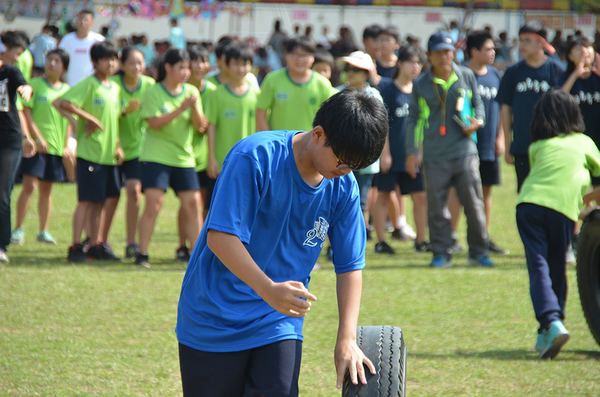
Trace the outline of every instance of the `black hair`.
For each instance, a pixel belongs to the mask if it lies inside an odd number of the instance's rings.
[[[289,53],[293,52],[297,48],[299,48],[306,52],[310,54],[314,54],[316,50],[316,45],[314,41],[310,37],[306,36],[294,36],[285,42],[284,49],[285,47],[285,52]]]
[[[366,27],[363,32],[363,40],[370,38],[377,39],[382,29],[381,25],[375,24]]]
[[[397,57],[398,57],[398,63],[412,60],[412,58],[417,57],[421,63],[421,54],[418,49],[414,46],[410,45],[405,45],[399,49]],[[400,73],[400,67],[396,67],[394,72],[393,79],[396,79]]]
[[[507,40],[507,32],[504,31],[499,34],[499,38],[503,41]]]
[[[220,59],[222,56],[226,47],[230,44],[235,41],[238,41],[236,37],[231,35],[225,35],[220,38],[215,49],[215,55],[217,59]]]
[[[25,50],[28,46],[27,40],[20,32],[16,31],[8,31],[0,34],[0,39],[6,48],[9,50],[19,47],[21,47]]]
[[[80,11],[79,11],[77,15],[77,17],[81,17],[85,15],[88,15],[94,18],[94,12],[88,9],[84,9]]]
[[[520,28],[519,32],[519,36],[520,35],[524,33],[533,33],[538,35],[547,40],[547,36],[548,32],[546,27],[540,22],[535,20],[528,22]]]
[[[62,49],[58,48],[57,49],[51,50],[46,54],[46,59],[51,55],[56,55],[61,59],[65,73],[68,70],[70,61],[70,57],[66,51]]]
[[[179,49],[171,48],[164,53],[158,65],[158,74],[156,82],[160,82],[164,80],[166,76],[165,64],[174,65],[182,61],[189,61],[190,59],[187,52]]]
[[[198,60],[205,62],[209,61],[209,55],[210,55],[207,49],[202,45],[194,45],[188,49],[188,53],[191,61]]]
[[[178,20],[175,18],[171,18],[170,21],[171,26],[173,27],[178,25]]]
[[[240,60],[250,62],[252,63],[254,55],[254,51],[249,45],[245,43],[233,42],[228,45],[224,51],[225,59],[227,66],[231,60]]]
[[[103,42],[98,42],[93,45],[90,50],[90,56],[92,61],[96,62],[103,58],[111,58],[118,59],[118,49],[111,43],[107,41],[101,41]]]
[[[143,52],[136,47],[134,46],[127,46],[122,49],[119,55],[119,63],[124,64],[130,56],[132,54],[135,52],[138,52],[144,56]],[[124,71],[120,67],[118,73],[116,74],[123,75]]]
[[[280,20],[276,20],[274,26],[274,30],[278,32],[280,31],[281,27],[281,22]]]
[[[384,28],[380,30],[379,36],[384,35],[386,35],[390,36],[394,38],[396,42],[400,44],[400,33],[398,29],[396,27],[392,26],[387,26]]]
[[[558,89],[552,89],[544,94],[537,103],[534,110],[531,125],[531,132],[532,142],[544,139],[549,139],[564,134],[570,134],[573,132],[584,132],[585,126],[581,112],[577,103],[573,96]]]
[[[573,48],[579,45],[583,47],[588,47],[592,46],[591,41],[587,38],[583,36],[576,36],[568,42],[565,53],[567,56],[567,68],[566,72],[571,73],[575,70],[576,66],[572,60],[570,60],[568,56]]]
[[[77,28],[74,21],[72,20],[65,25],[65,30],[67,34],[69,33],[76,32]],[[106,28],[108,34],[108,27],[107,29]]]
[[[381,155],[389,129],[387,111],[382,103],[364,90],[346,88],[323,102],[313,121],[313,127],[322,126],[326,137],[325,145],[331,148],[335,155],[344,162],[359,169],[364,168],[375,162]]]
[[[470,58],[471,56],[471,49],[475,49],[480,50],[486,41],[491,40],[493,41],[493,37],[489,30],[484,29],[482,30],[477,30],[473,31],[467,36],[466,43],[466,52]]]
[[[315,51],[314,56],[314,61],[313,65],[321,62],[329,64],[332,69],[333,69],[334,63],[334,59],[330,52],[324,48],[320,48]]]

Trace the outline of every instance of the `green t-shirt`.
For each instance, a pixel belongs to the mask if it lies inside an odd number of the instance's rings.
[[[245,94],[241,95],[237,95],[232,92],[226,84],[220,86],[210,95],[207,107],[207,116],[209,123],[216,126],[215,143],[214,147],[215,153],[215,157],[221,167],[226,156],[234,145],[244,138],[256,132],[255,112],[259,91],[249,85]]]
[[[191,117],[191,109],[188,109],[162,128],[155,130],[148,126],[146,130],[146,136],[142,146],[140,161],[160,163],[169,166],[183,168],[195,168],[195,158],[192,145],[193,135],[199,133],[192,128]],[[173,96],[165,89],[161,82],[148,88],[143,97],[142,119],[146,120],[150,118],[170,113],[179,108],[187,97],[194,96],[198,98],[196,105],[202,115],[202,106],[201,99],[198,89],[190,84],[183,84],[183,90],[181,94]]]
[[[125,156],[126,161],[134,159],[140,156],[144,134],[144,130],[146,127],[143,122],[141,109],[119,118],[119,132],[120,140]],[[116,75],[109,78],[121,87],[121,108],[126,108],[133,98],[141,101],[147,88],[155,84],[155,80],[147,76],[141,76],[139,86],[131,93],[125,86],[123,82],[122,75]]]
[[[337,92],[325,77],[313,71],[311,79],[307,83],[299,84],[291,81],[286,68],[267,74],[261,86],[261,93],[258,99],[257,108],[263,110],[271,110],[269,125],[271,130],[299,130],[308,131],[312,129],[313,120],[322,103]]]
[[[26,48],[25,51],[19,56],[19,60],[14,64],[21,72],[26,81],[29,83],[32,77],[33,59],[31,52]],[[24,102],[25,102],[19,95],[17,98],[16,107],[19,111],[23,110]]]
[[[120,98],[120,86],[110,81],[110,87],[104,86],[94,75],[83,79],[62,96],[62,99],[67,100],[98,119],[104,127],[104,132],[98,129],[88,137],[84,128],[87,121],[81,118],[78,120],[76,134],[78,144],[77,157],[95,163],[105,165],[112,165],[116,164],[115,154],[119,132],[119,118],[121,113]]]
[[[204,133],[201,134],[195,133],[193,139],[193,147],[195,155],[196,163],[195,170],[198,172],[207,170],[208,164],[208,152],[207,135]],[[205,80],[204,90],[200,94],[202,100],[203,110],[206,115],[207,109],[208,99],[211,93],[217,89],[217,86],[210,82]]]
[[[30,80],[29,84],[33,87],[33,94],[29,102],[24,103],[24,106],[31,108],[31,114],[34,121],[47,144],[49,154],[62,157],[64,152],[67,128],[69,123],[67,119],[60,114],[56,108],[52,105],[53,101],[59,98],[69,90],[68,84],[62,82],[60,88],[54,88],[43,78],[38,77]]]
[[[531,203],[557,211],[576,222],[583,202],[583,196],[591,184],[590,173],[595,176],[600,176],[600,153],[594,142],[586,135],[579,133],[536,141],[529,146],[530,171],[522,186],[517,204],[524,203]]]

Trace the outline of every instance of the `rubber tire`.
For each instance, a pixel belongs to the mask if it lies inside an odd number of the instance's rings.
[[[366,385],[361,384],[353,385],[347,375],[344,382],[342,392],[342,397],[392,397],[404,397],[406,385],[406,351],[401,328],[392,326],[362,326],[357,328],[357,344],[374,364],[377,372],[374,376],[365,365],[365,370],[367,381]]]
[[[600,210],[594,210],[586,219],[582,227],[579,237],[577,247],[577,276],[579,292],[582,308],[590,330],[597,343],[600,344]]]

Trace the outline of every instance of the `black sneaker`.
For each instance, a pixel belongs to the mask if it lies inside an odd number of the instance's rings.
[[[88,252],[86,251],[90,248],[90,244],[91,240],[90,237],[86,237],[86,238],[82,243],[84,252]]]
[[[111,261],[121,261],[121,259],[117,257],[108,244],[104,243],[100,243],[99,245],[94,246],[90,246],[87,252],[87,257],[92,260]]]
[[[188,247],[184,246],[180,246],[176,251],[176,258],[177,262],[187,263],[189,261],[190,257],[189,251]]]
[[[410,236],[406,235],[401,229],[396,229],[391,233],[391,237],[394,239],[402,241],[409,241],[411,240]]]
[[[492,253],[502,255],[508,255],[509,253],[509,251],[498,246],[491,240],[489,242],[489,251]]]
[[[380,253],[395,254],[395,252],[385,241],[381,241],[383,242],[380,242],[375,245],[375,251],[376,253]]]
[[[135,264],[142,267],[146,268],[150,268],[149,257],[147,254],[145,255],[138,253],[136,257]]]
[[[428,241],[424,241],[424,242],[419,244],[415,239],[414,245],[415,251],[418,253],[431,252],[431,246],[429,242]]]
[[[68,253],[67,262],[72,263],[88,263],[89,261],[86,256],[83,250],[83,244],[74,244],[74,245],[70,247]]]
[[[134,243],[130,243],[132,244],[127,245],[125,249],[125,256],[127,259],[134,258],[136,257],[139,252],[139,248],[138,244]]]

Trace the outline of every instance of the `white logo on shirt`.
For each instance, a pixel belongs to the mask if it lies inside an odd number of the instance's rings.
[[[1,81],[0,82],[0,112],[9,112],[10,110],[10,100],[8,90],[8,78]]]
[[[289,93],[285,92],[276,92],[275,96],[275,100],[280,101],[288,101],[289,99]]]
[[[498,90],[497,88],[493,87],[488,87],[481,85],[478,86],[478,91],[481,98],[484,98],[490,100],[495,98],[497,94]]]
[[[320,247],[322,247],[327,236],[327,232],[329,227],[329,224],[324,218],[320,217],[315,223],[315,227],[306,233],[306,239],[303,244],[311,247],[315,247],[320,242],[315,240],[321,240]]]
[[[551,87],[547,81],[543,80],[541,82],[537,80],[532,80],[531,78],[527,78],[525,81],[517,83],[516,90],[518,92],[535,91],[536,93],[543,92],[547,92]]]
[[[399,118],[406,117],[409,115],[409,104],[407,103],[400,107],[396,108],[395,111],[395,117]]]
[[[580,93],[573,95],[575,99],[578,104],[582,103],[586,103],[590,105],[591,105],[595,102],[596,103],[600,103],[600,92],[597,92],[593,93],[580,91]]]

